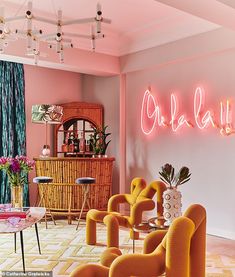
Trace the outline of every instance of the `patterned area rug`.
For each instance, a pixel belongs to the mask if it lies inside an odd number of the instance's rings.
[[[53,276],[60,276],[58,277],[68,276],[74,268],[81,264],[88,263],[98,263],[100,254],[105,250],[106,233],[106,229],[104,225],[98,223],[97,234],[99,244],[96,246],[88,246],[85,242],[85,221],[81,222],[78,231],[76,231],[76,224],[68,225],[66,220],[56,220],[57,224],[55,227],[52,222],[49,222],[47,230],[45,227],[45,223],[38,224],[42,255],[39,255],[38,250],[35,231],[34,227],[28,229],[24,231],[24,241],[25,255],[26,271],[36,271],[40,270],[45,271],[53,271]],[[22,271],[21,250],[19,240],[19,234],[17,234],[17,253],[14,253],[14,239],[13,234],[0,234],[0,271]],[[235,257],[220,255],[213,253],[207,253],[207,277],[231,277],[235,276]],[[123,253],[132,253],[132,242],[129,238],[127,229],[120,229],[120,248]],[[135,251],[140,253],[142,249],[143,239],[142,239],[135,242]]]

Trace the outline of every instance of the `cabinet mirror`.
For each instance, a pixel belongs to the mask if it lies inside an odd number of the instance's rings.
[[[65,122],[60,126],[58,130],[57,151],[57,157],[80,156],[87,156],[92,155],[92,151],[91,138],[94,132],[95,125],[91,122],[84,119],[74,118]]]

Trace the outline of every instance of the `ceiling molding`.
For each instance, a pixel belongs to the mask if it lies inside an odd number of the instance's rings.
[[[177,9],[183,11],[187,13],[221,26],[221,27],[225,27],[231,29],[235,31],[235,9],[234,9],[223,3],[222,2],[223,0],[219,2],[220,1],[210,0],[173,0],[175,1],[169,0],[154,0],[156,1]],[[227,0],[224,0],[228,3],[231,1]]]
[[[60,63],[57,56],[55,52],[48,54],[48,57],[41,57],[38,63],[38,66],[51,68],[88,74],[100,76],[112,76],[120,74],[120,69],[119,58],[114,56],[78,49],[72,48],[74,49],[66,49],[65,63]],[[15,44],[9,45],[5,54],[0,54],[0,60],[4,60],[8,61],[34,65],[34,59],[28,57],[23,54],[25,49],[25,40],[17,40],[17,47]],[[47,54],[49,50],[46,43],[42,43],[42,52]]]
[[[216,0],[219,2],[223,3],[223,4],[228,6],[234,9],[235,9],[235,4],[234,0]]]
[[[174,64],[180,63],[184,63],[189,61],[203,58],[207,58],[213,55],[217,55],[229,51],[235,52],[235,41],[233,37],[234,32],[231,30],[223,28],[219,29],[215,30],[183,39],[163,45],[146,50],[124,56],[120,58],[121,73],[128,73],[136,71],[143,70],[151,68],[158,68]],[[196,48],[191,46],[196,45]]]

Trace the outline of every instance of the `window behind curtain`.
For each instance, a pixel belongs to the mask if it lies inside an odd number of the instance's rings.
[[[24,73],[24,69],[22,64],[15,63],[3,61],[0,61],[0,156],[10,157],[14,157],[17,155],[26,155],[26,137],[25,114],[25,94]],[[1,171],[0,174],[0,203],[5,203],[10,202],[10,188],[8,184],[8,180],[6,174]],[[25,185],[24,192],[24,198],[25,202],[24,205],[28,205],[28,186]]]

